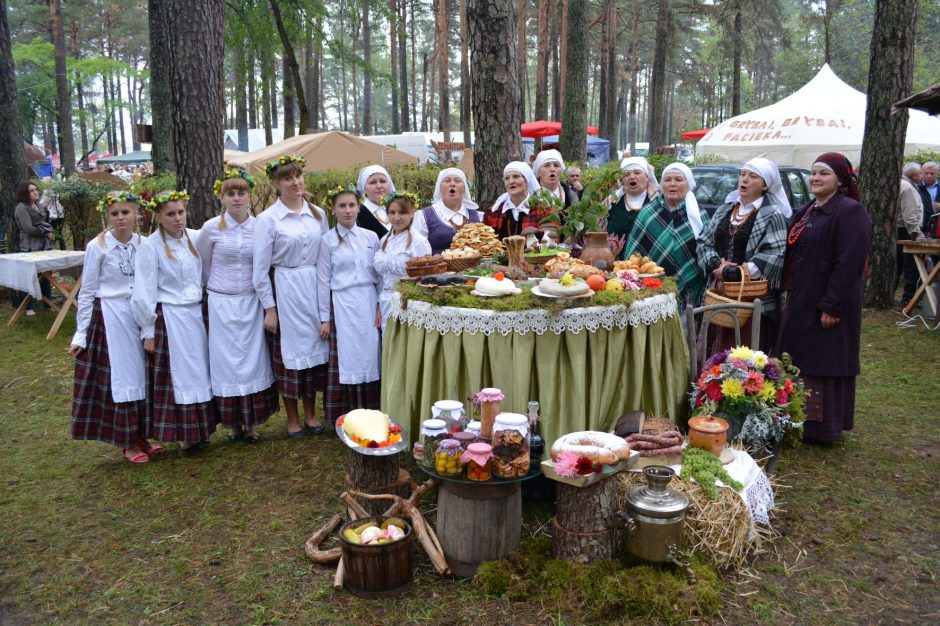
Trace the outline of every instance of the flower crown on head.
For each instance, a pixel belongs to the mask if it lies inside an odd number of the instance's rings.
[[[185,189],[180,191],[174,191],[160,194],[152,198],[146,206],[152,211],[155,211],[162,204],[167,202],[180,200],[187,201],[191,198]]]
[[[108,207],[116,203],[125,202],[129,202],[144,208],[147,208],[147,202],[137,194],[127,191],[123,191],[117,194],[109,194],[99,201],[96,208],[99,213],[104,214]]]
[[[298,157],[293,155],[283,155],[276,160],[271,162],[270,162],[265,166],[265,170],[268,177],[271,177],[274,172],[278,167],[292,163],[299,163],[302,168],[306,164],[306,160],[303,156]]]
[[[234,168],[230,169],[226,169],[220,178],[215,181],[213,188],[213,192],[215,196],[220,196],[222,184],[227,180],[231,179],[240,178],[244,179],[249,186],[249,190],[253,190],[256,184],[256,179],[244,170],[239,168]]]
[[[420,198],[415,194],[408,191],[394,191],[385,195],[382,200],[382,204],[387,208],[394,199],[401,198],[411,201],[417,209],[420,205]]]
[[[336,197],[344,193],[351,193],[359,198],[356,186],[351,184],[339,185],[326,193],[324,197],[324,203],[331,207]]]

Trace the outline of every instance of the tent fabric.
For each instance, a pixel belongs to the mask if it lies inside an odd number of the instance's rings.
[[[586,136],[588,164],[592,166],[599,166],[609,161],[610,141],[596,136],[588,135]],[[542,144],[543,150],[551,147],[556,148],[560,140],[559,135],[550,135],[542,138]],[[527,157],[534,153],[534,139],[523,137],[522,141],[525,149]]]
[[[561,122],[553,121],[538,120],[538,121],[523,123],[520,128],[522,137],[531,138],[554,136],[560,135],[562,126]],[[598,135],[598,128],[594,126],[586,126],[586,133],[589,135]]]
[[[287,154],[302,156],[306,159],[305,171],[312,171],[353,167],[371,164],[418,164],[418,158],[396,149],[371,142],[344,132],[332,131],[330,132],[295,136],[249,153],[243,157],[234,159],[231,163],[242,166],[252,173],[263,173],[267,163]]]
[[[779,164],[810,168],[815,157],[824,152],[833,151],[844,153],[856,167],[860,160],[868,96],[843,82],[828,65],[824,65],[813,79],[796,92],[772,105],[731,118],[714,127],[696,146],[696,155],[718,155],[733,161],[746,161],[755,157],[765,157]],[[940,121],[919,111],[911,111],[907,131],[906,153],[940,149]]]
[[[240,159],[243,159],[248,156],[248,152],[236,150],[228,149],[223,149],[223,163],[231,163],[235,162]]]
[[[115,156],[99,158],[96,163],[99,164],[134,164],[148,162],[152,160],[150,151],[135,151],[124,154]]]
[[[706,128],[708,129],[703,129],[685,132],[681,134],[681,138],[687,140],[700,140],[712,130],[711,128]]]

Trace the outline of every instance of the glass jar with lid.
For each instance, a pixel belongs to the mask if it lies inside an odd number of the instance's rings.
[[[446,476],[455,476],[460,474],[462,470],[461,460],[462,452],[459,441],[452,439],[443,439],[438,445],[434,457],[434,469],[439,475]]]
[[[445,428],[445,422],[438,419],[428,419],[423,422],[420,433],[420,442],[422,445],[422,463],[426,466],[433,467],[435,462],[435,454],[437,447],[440,442],[448,437]]]
[[[495,419],[492,438],[493,470],[496,475],[502,478],[518,478],[528,473],[530,465],[530,437],[528,425],[528,416],[514,413],[500,413]]]
[[[469,445],[461,458],[461,463],[465,465],[467,479],[475,481],[489,481],[492,477],[491,465],[492,453],[492,445],[482,442],[477,442]]]

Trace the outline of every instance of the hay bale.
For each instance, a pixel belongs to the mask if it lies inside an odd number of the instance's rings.
[[[684,482],[677,473],[670,482],[669,487],[687,496],[692,504],[686,515],[684,523],[687,547],[707,559],[717,567],[723,569],[740,569],[748,557],[762,551],[766,542],[775,536],[772,527],[755,525],[752,537],[751,517],[747,506],[741,497],[731,489],[723,487],[719,489],[719,500],[711,501],[705,492],[698,484]],[[631,487],[647,484],[643,472],[622,472],[616,476],[621,510],[627,510],[627,492]]]

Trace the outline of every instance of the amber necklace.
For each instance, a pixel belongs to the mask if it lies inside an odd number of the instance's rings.
[[[754,216],[758,212],[756,208],[742,218],[740,217],[739,210],[741,206],[741,203],[736,203],[732,211],[731,218],[729,222],[728,229],[729,236],[733,238],[737,235],[741,228],[745,226]],[[739,223],[735,224],[736,220],[741,220]]]

